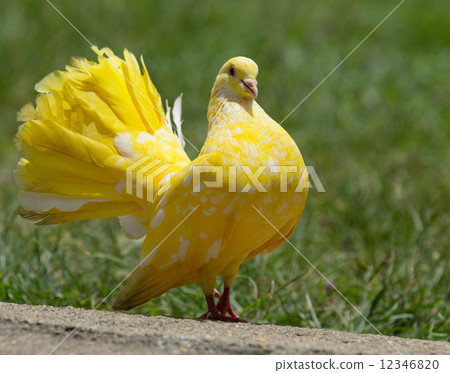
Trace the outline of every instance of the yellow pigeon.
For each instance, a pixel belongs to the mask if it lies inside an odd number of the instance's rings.
[[[181,130],[181,96],[164,112],[160,96],[153,84],[141,56],[142,71],[134,55],[125,49],[123,60],[106,47],[100,50],[94,47],[98,63],[75,57],[65,71],[52,72],[36,85],[37,92],[36,105],[28,104],[17,114],[21,124],[16,137],[16,144],[21,157],[16,172],[21,207],[20,215],[39,224],[52,224],[96,218],[119,217],[126,234],[132,238],[145,237],[138,264],[114,304],[115,309],[128,310],[179,286],[198,282],[205,294],[208,310],[201,318],[229,321],[244,321],[233,310],[230,303],[230,287],[234,284],[240,264],[263,252],[271,252],[281,245],[295,229],[305,205],[308,189],[308,175],[299,149],[286,131],[266,114],[256,101],[258,67],[250,58],[234,57],[222,65],[213,87],[207,113],[209,128],[206,141],[196,159],[190,160],[183,148],[184,140]],[[224,288],[222,295],[215,289],[217,276],[223,276]]]

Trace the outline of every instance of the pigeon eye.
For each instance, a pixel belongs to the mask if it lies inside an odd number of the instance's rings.
[[[233,67],[231,67],[229,71],[231,76],[234,76],[235,72]]]

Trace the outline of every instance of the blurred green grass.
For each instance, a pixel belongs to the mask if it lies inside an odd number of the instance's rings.
[[[438,0],[426,2],[407,0],[283,125],[298,143],[307,164],[314,166],[327,192],[311,191],[302,220],[291,241],[383,334],[442,340],[449,340],[449,294],[450,118],[450,27],[448,23],[450,4]],[[54,4],[97,46],[110,46],[118,55],[125,47],[144,58],[161,96],[171,101],[183,91],[184,135],[199,149],[206,135],[206,107],[217,70],[230,56],[243,55],[253,58],[260,66],[258,103],[279,122],[399,3],[395,1],[252,1],[204,2],[186,1],[68,1],[54,0]],[[63,68],[72,55],[94,57],[87,42],[43,0],[6,1],[0,17],[0,117],[2,121],[0,144],[1,197],[0,222],[0,301],[37,304],[68,305],[92,308],[108,294],[138,262],[139,242],[126,240],[116,220],[93,221],[37,228],[17,217],[18,203],[11,173],[18,159],[12,141],[17,128],[14,115],[21,106],[34,98],[33,85],[51,71]],[[232,298],[235,308],[251,321],[374,333],[374,329],[300,257],[287,243],[271,254],[260,256],[242,265]],[[134,311],[155,315],[196,316],[204,310],[204,298],[196,285],[173,290]],[[188,155],[195,157],[196,151],[187,144]],[[111,298],[101,308],[111,309]]]

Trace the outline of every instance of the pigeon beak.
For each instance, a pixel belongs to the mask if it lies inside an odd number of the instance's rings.
[[[257,84],[258,84],[256,80],[254,79],[246,79],[242,82],[245,86],[247,91],[255,98],[257,98],[258,94]]]

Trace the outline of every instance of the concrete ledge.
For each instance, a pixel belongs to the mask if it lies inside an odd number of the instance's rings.
[[[384,337],[377,335],[364,335],[320,329],[309,329],[285,326],[246,324],[237,324],[166,317],[156,317],[104,311],[92,311],[81,309],[23,305],[0,302],[0,354],[48,354],[81,322],[85,320],[77,329],[54,353],[61,354],[400,354],[450,354],[450,343],[438,341],[430,341],[392,337]]]

